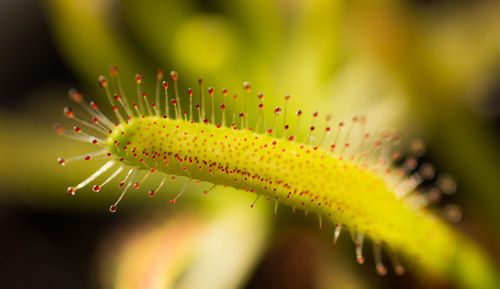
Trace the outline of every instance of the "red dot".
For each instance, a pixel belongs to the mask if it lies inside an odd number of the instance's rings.
[[[65,107],[64,110],[65,115],[70,118],[73,118],[74,116],[74,114],[71,108],[69,107]]]
[[[70,195],[75,195],[75,191],[76,191],[74,187],[68,187],[67,189],[67,193]]]
[[[115,213],[117,208],[115,205],[111,205],[109,209],[110,212]]]
[[[176,72],[175,71],[171,71],[170,75],[172,80],[176,81],[178,77]]]
[[[107,87],[107,81],[105,77],[104,76],[100,76],[98,80],[101,87]]]
[[[92,191],[99,192],[100,190],[100,186],[96,185],[94,185],[92,189],[94,190]]]
[[[66,164],[66,160],[62,158],[58,158],[57,161],[61,166],[64,166]]]

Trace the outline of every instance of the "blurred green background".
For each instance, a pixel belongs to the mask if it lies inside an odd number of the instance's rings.
[[[300,108],[307,114],[318,108],[323,115],[330,114],[337,120],[349,119],[353,114],[366,114],[370,128],[392,127],[401,131],[404,139],[420,137],[428,143],[425,161],[433,162],[439,172],[450,172],[458,181],[458,193],[443,199],[436,209],[438,213],[447,203],[457,203],[463,208],[463,219],[456,227],[478,242],[498,265],[500,253],[500,138],[500,2],[427,0],[397,1],[245,0],[241,1],[105,0],[6,0],[0,2],[0,96],[0,257],[0,279],[4,288],[264,288],[456,288],[453,282],[436,282],[411,272],[399,278],[394,274],[381,278],[376,275],[370,252],[367,265],[356,266],[352,245],[345,235],[336,250],[328,250],[332,227],[318,231],[315,217],[292,216],[290,210],[281,208],[278,217],[272,218],[272,208],[261,200],[253,211],[247,208],[254,198],[249,194],[236,194],[231,190],[215,190],[201,197],[201,189],[192,185],[178,204],[172,206],[167,202],[183,184],[182,180],[168,183],[167,189],[153,199],[146,196],[147,188],[131,192],[122,203],[118,214],[110,215],[107,209],[119,194],[110,186],[98,193],[86,189],[73,199],[64,192],[67,186],[77,183],[100,165],[96,163],[75,163],[62,168],[55,161],[56,157],[78,155],[93,148],[57,136],[51,131],[54,121],[72,125],[64,120],[60,110],[69,103],[66,90],[77,86],[88,99],[104,102],[105,98],[97,83],[97,76],[109,74],[110,65],[117,64],[126,92],[135,95],[134,74],[143,73],[146,88],[153,92],[156,69],[175,70],[180,74],[181,92],[196,85],[200,76],[217,91],[217,102],[222,102],[222,87],[228,88],[230,94],[243,94],[242,81],[251,81],[254,95],[263,91],[267,106],[282,105],[284,93],[291,93],[290,110]],[[257,97],[250,99],[250,107],[257,107]]]

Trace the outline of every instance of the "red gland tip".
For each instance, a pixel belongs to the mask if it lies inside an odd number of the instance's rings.
[[[285,94],[285,100],[288,101],[290,100],[290,94],[286,93],[288,94]]]
[[[281,113],[281,108],[280,107],[276,107],[274,111],[276,115],[280,115]]]
[[[64,129],[61,124],[54,124],[53,128],[56,133],[56,134],[61,135],[64,133]]]
[[[318,116],[318,111],[314,111],[313,113],[313,117],[317,118]]]
[[[213,87],[209,87],[208,90],[209,94],[213,95],[214,91]]]
[[[110,212],[115,213],[117,208],[116,205],[111,205],[109,209]]]
[[[64,114],[69,118],[73,118],[74,116],[74,114],[71,108],[72,107],[65,107],[63,110]]]
[[[90,160],[91,158],[90,154],[89,156],[88,154],[86,157],[85,155],[85,160]]]
[[[142,82],[142,75],[140,74],[136,74],[136,83],[139,84]]]
[[[154,190],[149,190],[148,192],[149,196],[153,197],[155,194]]]
[[[376,267],[377,273],[382,276],[385,276],[387,274],[387,270],[385,266],[382,264],[377,264]]]
[[[174,199],[170,200],[171,205],[172,204],[175,204],[176,200]]]
[[[192,88],[188,88],[188,93],[191,97],[193,93]]]
[[[263,108],[263,103],[261,103],[257,106],[261,109]]]
[[[97,104],[93,101],[90,101],[90,106],[95,110],[99,109],[98,108]]]
[[[76,191],[75,187],[68,187],[67,189],[67,193],[70,195],[75,195],[75,191]]]
[[[68,92],[69,95],[72,100],[77,103],[81,103],[83,99],[83,95],[76,89],[75,88],[71,88]]]
[[[221,109],[225,109],[226,108],[225,104],[221,104]]]
[[[145,99],[146,97],[146,93],[144,92],[143,91],[142,95]]]
[[[93,191],[98,192],[100,191],[100,186],[96,185],[95,185],[92,187]]]
[[[225,97],[228,93],[227,89],[225,88],[223,88],[222,92]]]
[[[166,90],[168,87],[168,82],[167,81],[163,81],[163,86]]]
[[[58,158],[57,161],[59,164],[59,165],[64,166],[66,165],[66,160],[63,158]]]
[[[163,72],[160,68],[159,70],[158,68],[157,73],[156,75],[158,80],[161,80],[163,77]]]
[[[175,81],[176,81],[178,77],[176,72],[175,71],[171,71],[170,75],[172,80]]]
[[[117,100],[120,100],[120,96],[118,94],[114,94],[114,98]]]
[[[80,133],[81,131],[81,129],[79,127],[75,126],[74,125],[73,130],[75,133]]]
[[[108,85],[106,78],[103,76],[99,76],[98,80],[101,87],[102,87],[106,88]]]
[[[299,108],[296,112],[297,117],[298,116],[301,116],[302,114],[302,112]]]
[[[249,92],[251,87],[250,88],[250,83],[245,81],[243,84],[244,88],[247,92]]]
[[[200,109],[200,105],[199,104],[195,104],[195,108],[199,110]]]
[[[258,93],[258,97],[262,102],[264,98],[263,93],[259,92],[261,93]]]
[[[118,74],[118,68],[114,65],[112,65],[110,69],[110,72],[112,76],[117,76]]]

